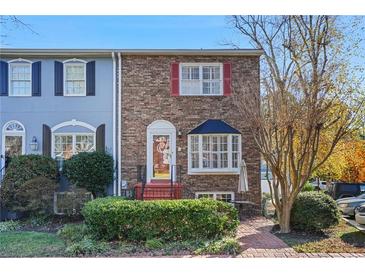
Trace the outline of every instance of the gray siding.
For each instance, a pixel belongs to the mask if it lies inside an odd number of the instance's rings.
[[[38,97],[0,97],[0,128],[2,129],[5,123],[11,120],[16,120],[20,122],[25,126],[26,134],[26,153],[35,153],[30,150],[29,144],[35,135],[39,143],[39,148],[37,153],[42,153],[42,124],[46,124],[52,127],[60,123],[74,119],[90,124],[96,128],[101,124],[105,123],[106,127],[106,146],[108,151],[112,153],[112,119],[113,89],[112,84],[113,82],[112,59],[104,58],[97,58],[93,59],[84,59],[87,61],[96,60],[96,96],[74,97],[54,96],[54,59],[29,59],[32,61],[42,61],[42,76],[41,80],[42,90],[42,95]],[[2,146],[2,138],[0,138],[0,149]],[[57,59],[55,60],[62,61],[67,59]],[[62,131],[66,131],[65,127]]]

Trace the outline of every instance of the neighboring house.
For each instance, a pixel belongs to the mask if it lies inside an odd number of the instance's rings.
[[[113,132],[113,90],[114,76],[112,55],[111,51],[57,50],[40,50],[0,49],[0,128],[2,136],[0,140],[1,167],[5,166],[12,156],[23,154],[42,154],[58,159],[61,165],[63,159],[67,159],[78,152],[100,150],[115,155],[115,132]],[[110,188],[108,192],[112,195],[114,189]]]
[[[116,181],[108,193],[121,196],[125,190],[134,190],[136,198],[141,198],[143,192],[144,199],[195,198],[208,197],[225,201],[248,203],[260,207],[261,199],[260,176],[260,156],[247,123],[240,114],[234,101],[243,96],[259,97],[259,59],[262,52],[258,50],[36,50],[21,50],[8,49],[1,50],[0,77],[0,124],[2,128],[1,155],[12,155],[30,153],[37,153],[65,159],[80,151],[105,150],[113,155],[116,162]],[[240,168],[242,158],[247,165],[248,191],[243,193],[238,192]],[[241,88],[248,85],[253,88],[251,94]]]

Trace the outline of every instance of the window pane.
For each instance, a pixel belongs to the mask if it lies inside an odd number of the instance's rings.
[[[220,193],[222,194],[217,193],[216,196],[216,200],[218,200],[226,202],[231,202],[232,200],[232,195],[230,194]]]
[[[195,168],[199,168],[199,153],[193,153],[191,154],[192,166],[190,167]]]
[[[84,64],[67,64],[66,67],[66,81],[69,80],[84,80],[85,78],[85,74],[84,76],[85,71]]]
[[[83,95],[85,92],[85,81],[67,81],[66,83],[65,90],[65,94],[70,95]]]
[[[208,198],[212,199],[214,198],[214,194],[212,193],[199,193],[201,194],[197,194],[197,198],[199,199],[202,198]]]
[[[92,135],[77,135],[76,138],[76,142],[75,153],[84,152],[89,152],[94,151],[94,139]]]
[[[55,149],[54,153],[56,158],[60,158],[67,159],[71,158],[73,154],[72,143],[72,135],[55,135],[55,140],[54,149]]]
[[[30,64],[13,64],[15,65],[11,65],[11,80],[30,80],[31,72],[31,68]]]

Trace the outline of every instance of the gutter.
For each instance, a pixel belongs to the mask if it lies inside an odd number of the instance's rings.
[[[116,167],[116,160],[117,162],[116,153],[116,117],[117,119],[116,114],[116,67],[115,52],[112,52],[111,54],[113,62],[113,101],[112,112],[113,118],[112,123],[113,131],[113,137],[112,141],[113,145],[113,149],[114,169],[113,189],[113,196],[116,196],[116,186],[117,188],[116,182],[117,178],[116,177],[116,171],[115,173]]]
[[[8,57],[27,56],[65,56],[96,57],[109,57],[112,52],[117,52],[123,55],[137,55],[156,56],[160,55],[179,56],[195,56],[193,55],[202,56],[259,56],[263,54],[263,51],[259,49],[22,49],[0,48],[0,56]]]
[[[121,54],[122,53],[118,52],[118,109],[118,142],[117,140],[118,146],[118,196],[121,196],[121,181],[122,177],[121,172],[121,161],[122,157],[121,152],[121,145],[122,139],[121,141],[122,122],[121,124],[122,116],[122,109],[121,111],[122,105],[122,72],[121,65],[122,67],[121,58]]]

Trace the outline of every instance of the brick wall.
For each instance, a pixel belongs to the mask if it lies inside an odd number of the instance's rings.
[[[259,206],[261,198],[259,165],[261,157],[255,147],[255,143],[245,122],[239,114],[233,102],[233,96],[205,97],[199,96],[192,97],[186,96],[170,97],[170,63],[175,62],[232,62],[232,86],[241,86],[249,83],[257,87],[259,93],[259,58],[244,56],[221,57],[195,56],[124,56],[122,62],[122,179],[128,182],[129,187],[133,187],[137,178],[137,165],[146,165],[146,130],[148,125],[154,121],[162,119],[171,122],[176,128],[182,132],[182,137],[176,139],[176,146],[182,150],[177,152],[177,165],[182,165],[182,182],[184,186],[184,197],[193,197],[196,191],[231,191],[235,192],[236,199],[243,199],[253,202]],[[249,191],[241,196],[237,195],[238,181],[238,175],[187,175],[187,133],[207,119],[220,119],[225,121],[242,133],[242,155],[246,162],[248,170]],[[233,89],[233,93],[246,96],[250,94],[243,94],[238,90]]]

